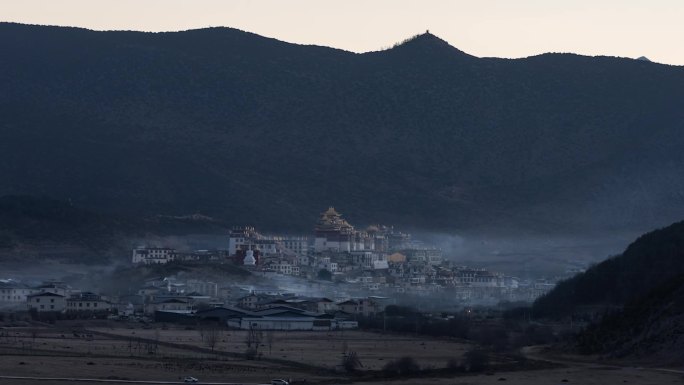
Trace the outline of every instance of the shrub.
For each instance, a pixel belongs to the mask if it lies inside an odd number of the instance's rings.
[[[455,358],[451,358],[447,360],[446,367],[448,371],[453,372],[461,372],[465,371],[465,369],[459,360]]]
[[[343,356],[342,361],[342,367],[348,372],[355,372],[358,368],[363,366],[361,363],[357,353],[354,350]]]
[[[490,360],[487,352],[478,348],[474,348],[465,353],[464,358],[465,365],[466,369],[470,372],[481,372],[486,370],[489,366]]]
[[[253,360],[256,358],[257,354],[257,350],[253,348],[249,348],[245,350],[244,355],[245,359],[249,360]]]
[[[393,376],[401,376],[414,374],[420,372],[420,367],[413,357],[403,357],[396,360],[390,362],[385,365],[383,369],[386,375]]]

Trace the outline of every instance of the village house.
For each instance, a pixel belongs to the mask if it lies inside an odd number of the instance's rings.
[[[296,297],[298,298],[285,299],[284,304],[304,310],[312,312],[321,313],[332,313],[336,311],[337,307],[334,301],[328,298],[323,297],[319,298],[301,297]]]
[[[37,291],[27,286],[11,280],[0,281],[0,307],[6,307],[19,304],[24,305],[27,301],[27,297]]]
[[[344,301],[337,304],[338,309],[343,312],[350,314],[359,314],[359,305],[358,301],[351,299]]]
[[[73,295],[66,300],[66,311],[69,313],[107,313],[111,311],[112,307],[110,301],[103,300],[101,296],[90,292],[85,292]]]
[[[307,237],[283,237],[279,239],[279,240],[283,247],[286,251],[290,251],[296,255],[298,259],[300,264],[308,264],[308,256],[309,252],[308,239]]]
[[[432,266],[437,266],[443,263],[443,259],[441,250],[434,248],[423,247],[419,247],[403,251],[405,252],[409,261],[414,262],[418,262],[425,263]]]
[[[331,313],[337,311],[337,306],[335,302],[328,298],[322,297],[324,298],[318,298],[312,301],[315,305],[315,311],[319,313]]]
[[[455,285],[461,285],[477,287],[494,287],[503,286],[503,277],[500,277],[484,269],[469,269],[459,269],[455,272],[454,281]]]
[[[195,292],[191,292],[189,293],[184,293],[184,297],[188,300],[188,302],[194,305],[203,304],[205,305],[210,303],[213,302],[213,298],[211,296],[203,294],[204,293]]]
[[[149,248],[141,246],[133,250],[132,255],[132,264],[142,264],[146,265],[151,264],[164,264],[169,262],[173,260],[174,258],[175,249],[169,248],[159,248],[153,247]]]
[[[323,256],[325,257],[320,257],[317,259],[316,268],[320,269],[324,269],[332,273],[336,273],[339,269],[339,265],[337,262],[333,262],[331,256]]]
[[[145,307],[145,303],[152,301],[140,295],[123,295],[118,297],[116,303],[112,304],[113,309],[115,309],[119,315],[129,316],[138,313],[144,313]]]
[[[196,292],[201,294],[207,296],[215,298],[218,297],[218,293],[219,291],[217,283],[208,281],[200,280],[192,279],[194,280],[188,280],[185,282],[187,290],[192,292]]]
[[[218,290],[217,297],[220,299],[228,299],[232,298],[234,293],[234,289],[232,287],[228,286],[223,286],[225,287],[219,287]]]
[[[364,269],[374,269],[377,261],[384,261],[384,257],[381,255],[371,251],[352,251],[351,254],[353,263],[356,267]],[[378,267],[382,266],[386,269],[386,263],[384,264],[378,265]]]
[[[156,294],[161,293],[163,289],[159,287],[151,286],[146,286],[138,290],[137,294],[143,297],[144,298],[153,298]]]
[[[132,252],[132,263],[137,265],[164,264],[174,261],[189,262],[201,262],[205,263],[214,262],[226,259],[229,254],[223,250],[206,250],[184,251],[179,251],[173,248],[161,247],[147,247],[141,246],[136,248]]]
[[[300,267],[286,260],[279,260],[269,265],[273,270],[279,274],[297,276],[300,274]]]
[[[164,298],[155,301],[147,306],[145,313],[148,314],[153,314],[158,311],[172,312],[181,313],[192,313],[193,307],[189,300],[185,299],[177,298]]]
[[[74,292],[74,290],[63,282],[57,281],[48,281],[34,288],[34,292],[43,293],[50,293],[59,294],[66,297]]]
[[[346,313],[359,315],[368,316],[374,315],[383,311],[385,307],[381,305],[379,301],[373,298],[358,298],[356,299],[351,299],[341,302],[337,304],[337,308],[341,311]]]
[[[244,309],[256,309],[259,302],[263,300],[268,298],[267,296],[254,294],[255,293],[251,293],[247,295],[242,297],[237,300],[237,307]]]
[[[228,252],[224,250],[206,250],[184,251],[176,251],[174,250],[171,254],[171,260],[175,261],[186,262],[195,262],[206,263],[217,262],[222,260],[226,260],[228,256]]]
[[[63,295],[50,292],[42,292],[40,293],[32,294],[27,296],[27,304],[29,310],[34,310],[40,313],[47,312],[63,312],[66,308],[66,297]]]

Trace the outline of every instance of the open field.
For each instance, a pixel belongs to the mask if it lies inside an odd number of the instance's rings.
[[[203,382],[258,382],[276,378],[306,379],[308,383],[345,381],[344,376],[338,372],[344,350],[358,352],[364,370],[380,370],[388,361],[409,355],[415,358],[422,366],[443,367],[450,358],[459,358],[471,345],[461,342],[355,331],[333,332],[264,332],[258,350],[260,358],[253,360],[245,359],[247,331],[221,330],[212,349],[207,342],[209,330],[188,330],[184,327],[170,328],[144,328],[137,324],[110,323],[108,327],[99,322],[90,325],[64,322],[54,327],[7,328],[0,331],[0,371],[2,375],[19,376],[56,377],[174,381],[189,375],[201,378]],[[23,383],[28,380],[0,379],[1,383]]]
[[[272,378],[284,376],[288,378],[304,378],[305,373],[291,370],[285,367],[263,363],[258,366],[238,365],[226,362],[205,360],[200,361],[190,360],[177,360],[173,361],[152,359],[73,357],[51,356],[3,356],[0,365],[0,370],[4,375],[46,377],[65,377],[153,381],[173,381],[178,382],[187,376],[194,376],[205,382],[243,382],[256,383],[265,382]],[[23,383],[27,380],[18,380],[0,379],[0,384]],[[325,377],[313,377],[317,380],[324,380]]]
[[[599,365],[595,365],[590,367],[582,366],[543,370],[504,372],[499,372],[488,375],[483,374],[474,376],[447,378],[417,378],[393,381],[392,385],[499,385],[503,384],[510,385],[570,385],[574,384],[585,385],[661,385],[680,384],[684,383],[684,376],[680,374],[662,372],[632,368],[611,368]],[[354,382],[355,385],[377,385],[379,382]]]
[[[333,332],[284,332],[264,333],[259,349],[260,359],[249,360],[244,357],[247,331],[221,330],[212,349],[208,341],[209,329],[191,330],[182,327],[156,328],[135,324],[97,322],[85,323],[62,322],[53,327],[0,328],[0,376],[51,377],[84,378],[97,380],[83,383],[102,383],[109,380],[179,382],[186,376],[198,377],[203,383],[264,383],[273,378],[292,378],[300,383],[315,384],[357,383],[362,384],[392,383],[397,384],[500,384],[505,380],[507,384],[627,384],[678,384],[684,382],[682,373],[565,361],[549,358],[553,363],[532,364],[524,368],[509,367],[488,375],[452,374],[438,371],[451,359],[460,359],[471,346],[463,342],[421,337],[355,331]],[[428,377],[388,380],[376,375],[388,361],[410,355],[423,367],[435,368]],[[361,370],[368,375],[350,377],[338,370],[344,350],[357,352],[363,366]],[[59,380],[11,379],[0,377],[0,385],[49,384],[62,384],[75,381]],[[531,358],[542,360],[544,354],[535,351]]]
[[[303,331],[281,332],[272,332],[272,343],[269,343],[269,333],[264,333],[259,351],[264,359],[295,361],[322,368],[334,369],[341,363],[343,351],[356,351],[360,356],[364,369],[379,370],[389,361],[408,355],[413,356],[423,366],[444,367],[449,359],[454,358],[458,359],[472,346],[467,343],[409,336],[388,335],[359,331],[307,332]],[[184,344],[207,348],[200,331],[179,329],[171,330],[153,330],[149,329],[133,330],[122,328],[88,328],[92,331],[118,335],[127,338],[159,339],[159,341]],[[215,347],[215,351],[239,354],[243,354],[247,347],[245,343],[247,331],[222,331]]]

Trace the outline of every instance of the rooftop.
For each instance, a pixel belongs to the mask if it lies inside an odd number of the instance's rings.
[[[29,297],[45,296],[48,297],[66,297],[62,295],[49,292],[42,292],[40,293],[33,294],[26,296]]]

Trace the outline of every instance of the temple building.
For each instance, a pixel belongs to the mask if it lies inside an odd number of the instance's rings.
[[[314,252],[319,253],[326,251],[342,252],[363,251],[373,250],[380,252],[384,252],[388,249],[387,240],[387,228],[380,226],[371,226],[365,231],[358,231],[350,224],[331,206],[328,210],[322,213],[316,225],[315,230]]]
[[[315,232],[314,251],[318,253],[325,251],[348,252],[356,249],[358,238],[353,226],[348,223],[332,206],[328,210],[321,214],[315,228]]]

